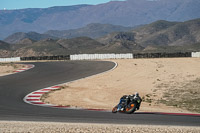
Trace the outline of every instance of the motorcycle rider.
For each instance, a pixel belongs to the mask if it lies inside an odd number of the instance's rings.
[[[136,110],[139,110],[142,100],[141,97],[140,97],[138,92],[135,92],[135,96],[134,94],[132,95],[133,99],[137,102],[137,105]]]
[[[131,101],[133,100],[137,102],[136,109],[137,110],[139,110],[140,106],[140,105],[142,101],[141,97],[140,97],[138,92],[134,92],[136,93],[132,95],[125,95],[120,98],[120,101],[118,105],[119,105],[118,108],[118,112],[119,110],[123,111],[125,108],[130,102]]]
[[[120,100],[119,104],[117,105],[119,105],[117,110],[119,111],[119,110],[123,111],[130,101],[130,97],[127,95],[125,95],[121,97]]]

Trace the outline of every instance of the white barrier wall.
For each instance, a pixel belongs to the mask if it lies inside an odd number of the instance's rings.
[[[0,58],[0,62],[15,62],[20,61],[20,57],[15,57],[11,58]]]
[[[192,52],[192,57],[200,57],[200,52]]]
[[[70,60],[90,60],[105,59],[131,59],[133,58],[133,54],[127,53],[129,54],[82,54],[74,55],[70,55]]]

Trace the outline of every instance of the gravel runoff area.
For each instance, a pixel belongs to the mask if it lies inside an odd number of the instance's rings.
[[[148,125],[150,126],[142,125],[124,125],[100,124],[80,123],[68,123],[48,122],[27,122],[7,121],[0,121],[0,132],[3,133],[84,133],[134,133],[134,132],[139,133],[161,133],[159,132],[166,133],[200,133],[200,127],[191,127],[171,126],[156,126]]]

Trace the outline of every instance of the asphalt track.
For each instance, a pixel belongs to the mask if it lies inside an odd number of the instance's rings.
[[[125,114],[119,114],[121,113],[113,114],[110,112],[79,110],[64,109],[50,108],[38,106],[34,106],[23,102],[24,96],[33,91],[59,84],[78,79],[99,73],[110,69],[114,67],[114,63],[110,62],[86,61],[67,61],[63,62],[40,62],[30,63],[35,65],[35,68],[31,69],[27,71],[15,74],[0,77],[0,120],[6,120],[29,121],[44,121],[57,122],[98,123],[134,124],[157,125],[170,125],[193,126],[200,126],[200,116],[182,116],[162,114],[146,113]],[[76,96],[73,97],[76,98]]]

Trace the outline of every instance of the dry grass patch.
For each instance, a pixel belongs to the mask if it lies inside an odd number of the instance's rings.
[[[180,108],[189,110],[193,112],[197,112],[200,113],[200,78],[198,78],[196,79],[191,81],[183,82],[177,83],[179,82],[172,82],[168,83],[160,85],[159,87],[163,87],[161,86],[164,85],[164,86],[166,89],[164,92],[163,98],[157,101],[163,103],[169,106],[173,106],[178,107]]]

